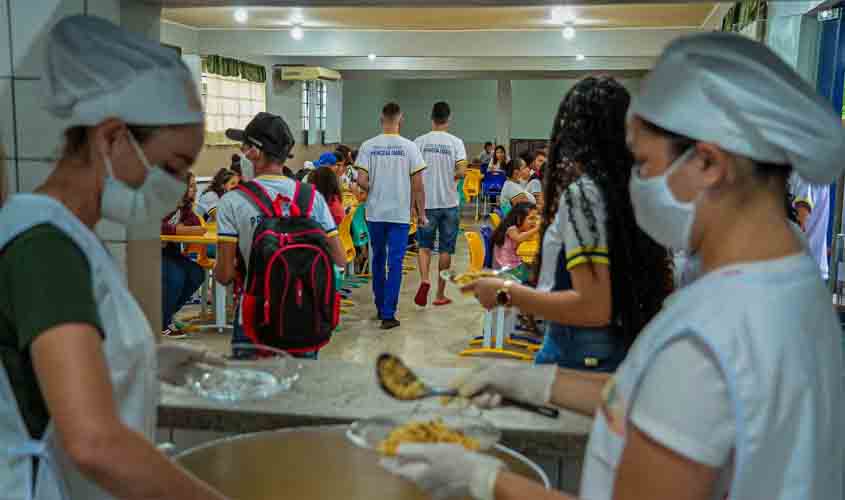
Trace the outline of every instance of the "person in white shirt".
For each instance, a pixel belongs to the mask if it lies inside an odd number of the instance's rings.
[[[432,131],[418,138],[414,141],[420,150],[427,169],[422,173],[426,198],[425,202],[427,225],[418,227],[417,237],[419,248],[419,268],[421,276],[421,283],[414,302],[423,308],[427,305],[430,286],[430,264],[435,241],[438,241],[439,271],[449,270],[451,266],[451,257],[454,253],[460,223],[459,202],[457,190],[457,180],[463,177],[467,163],[465,146],[462,140],[448,132],[451,110],[447,102],[438,102],[433,107],[431,116],[432,122]],[[445,295],[446,282],[438,275],[438,284],[437,295],[433,303],[436,307],[452,303]]]
[[[500,205],[505,214],[509,211],[511,207],[522,202],[527,202],[532,204],[536,204],[536,198],[526,190],[526,186],[531,175],[531,171],[524,160],[517,158],[507,163],[504,170],[508,178],[505,182],[500,193]]]
[[[526,187],[526,191],[530,193],[535,197],[537,207],[542,213],[544,199],[543,197],[542,174],[542,170],[546,161],[546,155],[545,151],[539,150],[529,155],[527,163],[532,172],[531,177]]]
[[[798,223],[807,238],[810,253],[817,262],[823,279],[827,281],[829,274],[829,260],[827,243],[830,214],[830,186],[809,183],[796,174],[793,174],[790,180],[790,192],[794,196],[793,205],[798,215]]]
[[[421,173],[426,167],[419,149],[413,142],[398,135],[403,117],[399,105],[391,102],[385,105],[381,113],[382,134],[363,143],[357,157],[356,168],[359,172],[357,182],[362,189],[369,191],[367,203],[366,216],[372,250],[371,261],[374,298],[382,329],[392,329],[401,325],[395,316],[401,285],[403,261],[407,245],[412,206],[417,214],[417,223],[420,227],[428,225],[425,214],[425,190]]]
[[[264,112],[257,114],[244,130],[231,130],[232,139],[242,141],[258,176],[253,180],[266,190],[271,199],[281,197],[293,199],[297,190],[297,181],[283,175],[284,164],[295,142],[285,121],[279,116]],[[214,271],[215,279],[226,286],[236,278],[236,262],[239,254],[247,272],[255,230],[262,216],[258,207],[242,192],[236,190],[224,195],[218,204],[217,213],[218,235],[218,254]],[[346,254],[338,237],[337,227],[326,202],[320,193],[316,193],[311,218],[320,224],[325,231],[334,264],[340,266],[346,265]],[[233,327],[232,345],[251,343],[241,328],[240,311],[238,311]],[[296,354],[296,356],[317,358],[317,351]],[[233,355],[237,357],[241,354],[233,349]]]
[[[507,153],[504,147],[498,144],[495,149],[493,157],[492,157],[488,166],[487,171],[503,171],[508,161]]]
[[[785,199],[790,171],[817,185],[833,182],[845,168],[845,136],[839,115],[796,72],[768,47],[737,34],[719,32],[690,35],[672,42],[654,65],[628,114],[628,140],[636,166],[631,174],[630,193],[637,224],[659,244],[701,256],[702,277],[669,297],[656,317],[647,325],[615,374],[584,376],[560,369],[490,365],[455,382],[460,394],[487,406],[501,403],[502,397],[564,407],[595,418],[584,462],[579,498],[593,500],[628,499],[671,500],[814,500],[843,498],[842,332],[829,293],[787,218]],[[402,445],[396,461],[385,465],[440,498],[470,494],[477,499],[573,499],[506,471],[497,460],[450,445]],[[495,296],[518,305],[527,292],[487,281],[471,288],[488,307]]]
[[[231,170],[227,168],[221,168],[215,175],[210,184],[205,190],[196,202],[196,209],[197,215],[201,217],[207,222],[215,219],[217,207],[219,201],[225,193],[235,188],[239,182],[239,177]]]
[[[489,164],[493,156],[494,147],[493,143],[488,141],[489,142],[485,142],[483,152],[479,155],[479,160],[481,164]]]

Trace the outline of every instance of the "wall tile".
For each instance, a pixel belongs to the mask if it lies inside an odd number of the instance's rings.
[[[5,200],[9,196],[15,192],[16,180],[16,164],[15,160],[0,160],[0,200]]]
[[[84,9],[84,0],[11,0],[11,15],[12,27],[15,71],[16,76],[37,77],[42,74],[46,45],[46,34],[53,25],[64,17],[76,14],[82,14]]]
[[[119,243],[107,242],[106,246],[110,253],[117,263],[125,278],[127,275],[127,243]]]
[[[20,182],[20,192],[31,192],[42,183],[47,178],[54,168],[54,164],[50,162],[30,161],[18,160],[17,165]]]
[[[0,2],[0,76],[6,76],[11,75],[11,50],[8,44],[9,43],[8,22],[8,12],[6,2]]]
[[[14,124],[12,119],[13,111],[11,91],[12,89],[12,80],[0,80],[0,145],[7,157],[14,157],[15,153],[14,142]]]
[[[66,126],[67,121],[58,119],[49,114],[43,106],[44,98],[44,91],[40,80],[18,80],[14,81],[15,89],[15,103],[18,131],[18,157],[25,159],[53,159],[58,157],[59,149],[62,142],[62,134]]]
[[[127,232],[125,226],[113,222],[106,219],[102,219],[95,228],[95,230],[99,237],[104,240],[110,242],[125,242],[127,239]]]
[[[111,21],[116,24],[120,24],[121,17],[120,4],[120,0],[87,0],[87,14],[102,17]]]

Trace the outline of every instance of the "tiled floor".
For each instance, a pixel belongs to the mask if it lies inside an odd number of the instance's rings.
[[[457,354],[467,346],[467,341],[474,336],[480,334],[483,311],[474,298],[462,296],[456,288],[449,287],[447,294],[454,302],[447,306],[421,308],[412,303],[420,281],[418,269],[406,273],[403,279],[399,310],[397,316],[402,323],[400,327],[387,331],[379,329],[380,322],[376,321],[371,289],[369,284],[353,290],[351,298],[355,303],[342,318],[340,331],[336,332],[330,344],[320,352],[321,359],[338,359],[369,364],[382,352],[388,351],[399,355],[413,366],[440,366],[449,367],[472,366],[475,362],[475,358],[462,358]],[[214,332],[194,334],[188,342],[199,342],[218,352],[228,353],[231,331],[221,334]],[[468,261],[468,251],[465,237],[460,234],[452,268],[460,272],[466,269]],[[417,266],[416,258],[406,258],[406,264]],[[196,312],[197,305],[183,311],[189,315]],[[465,222],[472,223],[472,216],[465,217]],[[435,296],[432,289],[430,300]]]

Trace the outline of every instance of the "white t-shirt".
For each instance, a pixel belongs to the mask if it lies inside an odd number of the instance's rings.
[[[254,232],[262,217],[261,212],[247,196],[238,190],[234,190],[225,194],[219,202],[217,210],[218,240],[222,242],[236,242],[247,266],[249,264],[250,254]],[[254,179],[266,189],[271,199],[275,199],[277,195],[293,199],[297,182],[284,176],[270,175],[265,175]],[[320,224],[329,236],[335,236],[337,232],[337,227],[326,203],[322,195],[318,191],[315,198],[311,218]],[[283,215],[289,215],[286,210]]]
[[[465,145],[462,140],[448,132],[438,131],[433,131],[417,138],[414,142],[420,150],[424,161],[427,167],[423,174],[426,199],[426,209],[454,208],[459,205],[455,175],[456,168],[467,165]]]
[[[538,178],[533,178],[527,183],[526,189],[529,193],[534,194],[542,193],[542,183]]]
[[[559,207],[554,220],[546,230],[542,246],[543,256],[537,288],[543,291],[550,291],[554,286],[556,269],[559,253],[563,247],[566,251],[566,269],[570,270],[579,265],[586,263],[588,255],[594,264],[609,264],[609,254],[606,222],[607,216],[606,204],[597,186],[589,176],[583,175],[567,187],[572,202],[571,213],[567,200],[567,193],[562,193],[559,202]],[[585,197],[594,215],[597,234],[593,233],[584,202]],[[581,239],[577,238],[580,233]]]
[[[360,148],[355,167],[368,173],[369,179],[369,189],[366,214],[367,221],[405,224],[409,224],[411,219],[411,177],[424,170],[426,166],[419,149],[413,142],[398,135],[383,134],[366,141]]]
[[[206,191],[198,198],[196,205],[197,212],[204,218],[213,217],[220,199],[216,192],[212,191]]]
[[[829,272],[828,251],[827,239],[830,215],[830,188],[826,185],[811,184],[801,178],[797,174],[793,174],[789,180],[790,191],[795,198],[793,204],[804,203],[810,207],[811,212],[806,222],[806,236],[808,241],[810,254],[817,261],[823,279],[828,279]]]
[[[520,184],[508,179],[505,182],[502,188],[500,196],[504,200],[508,202],[513,206],[513,199],[521,195],[525,195],[526,201],[535,205],[537,199]]]
[[[500,163],[496,163],[495,160],[491,159],[487,169],[489,171],[493,170],[498,171],[504,171],[507,163],[507,161]]]

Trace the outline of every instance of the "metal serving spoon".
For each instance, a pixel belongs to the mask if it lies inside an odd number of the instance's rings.
[[[433,397],[458,397],[458,391],[454,389],[430,387],[426,384],[397,356],[387,353],[383,353],[376,360],[376,377],[380,386],[389,396],[402,401],[411,401]],[[503,397],[502,404],[512,406],[551,418],[558,418],[559,410],[555,408],[527,403]]]

